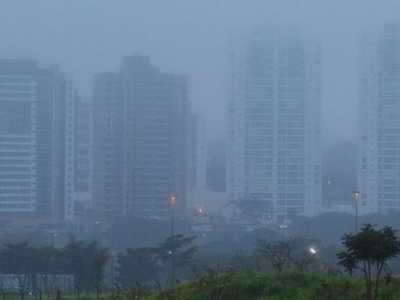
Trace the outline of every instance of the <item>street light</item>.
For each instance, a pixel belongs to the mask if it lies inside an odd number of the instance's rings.
[[[174,216],[175,206],[177,198],[175,195],[171,195],[170,197],[171,211],[171,237],[175,236],[174,235]]]
[[[55,232],[53,231],[51,231],[51,245],[53,249],[55,245]]]
[[[313,255],[317,254],[318,251],[317,250],[315,247],[311,247],[309,248],[309,252],[312,256]]]
[[[167,253],[170,255],[170,259],[171,277],[171,285],[173,284],[175,276],[174,271],[174,250],[175,245],[174,240],[174,216],[175,206],[177,198],[176,196],[172,194],[169,198],[171,206],[171,237],[172,249]]]
[[[357,234],[358,230],[358,202],[361,196],[361,192],[359,191],[353,191],[353,195],[355,200],[355,234]]]

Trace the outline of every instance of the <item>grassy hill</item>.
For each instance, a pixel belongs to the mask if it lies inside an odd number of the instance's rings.
[[[304,300],[348,300],[365,299],[364,283],[363,278],[354,278],[346,276],[325,274],[302,273],[291,271],[287,271],[279,274],[275,273],[271,274],[261,273],[226,273],[217,275],[213,274],[191,282],[178,284],[170,289],[164,290],[156,294],[139,293],[133,290],[121,292],[119,295],[114,295],[113,300],[121,299],[132,300],[136,299],[151,300],[269,300],[281,300],[285,299]],[[381,286],[379,299],[391,300],[400,299],[400,281],[394,279],[387,283],[382,282]]]

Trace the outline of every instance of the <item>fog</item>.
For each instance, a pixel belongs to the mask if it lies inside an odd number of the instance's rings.
[[[364,223],[392,226],[400,230],[400,195],[399,78],[400,26],[389,26],[361,52],[367,59],[364,70],[358,65],[361,33],[371,32],[386,22],[399,21],[400,0],[120,0],[0,0],[0,225],[0,244],[0,268],[9,274],[18,274],[27,261],[8,269],[2,264],[18,260],[14,254],[29,252],[32,256],[52,252],[53,259],[46,265],[47,256],[23,276],[50,275],[58,249],[64,267],[83,248],[85,257],[97,256],[103,262],[97,271],[111,292],[120,283],[126,286],[162,284],[166,286],[190,278],[195,267],[202,270],[239,270],[272,271],[274,262],[264,254],[265,264],[256,267],[262,248],[295,241],[298,257],[309,258],[309,271],[338,272],[336,255],[344,233],[362,233]],[[237,28],[251,34],[251,43],[236,43],[228,38]],[[247,29],[270,24],[302,30],[255,32]],[[87,281],[69,287],[70,291],[99,288],[90,275]],[[88,266],[74,264],[75,271],[63,270],[64,275],[79,277]],[[40,290],[33,279],[21,291]],[[320,97],[322,101],[322,149],[320,145]],[[176,273],[178,257],[183,257],[181,274]],[[357,133],[357,118],[363,126],[364,132]],[[394,271],[400,274],[400,260],[396,260]],[[304,32],[304,40],[292,35]],[[228,84],[232,93],[228,107]],[[140,265],[128,265],[129,259]],[[364,89],[358,92],[359,82]]]
[[[59,63],[62,69],[71,73],[81,94],[90,96],[93,73],[117,69],[122,57],[134,53],[150,55],[153,63],[165,72],[189,73],[190,77],[192,107],[194,111],[206,114],[210,137],[224,135],[226,58],[227,33],[232,29],[270,22],[295,23],[319,34],[323,45],[323,142],[330,144],[355,139],[356,130],[357,69],[357,44],[359,32],[372,23],[379,23],[398,19],[399,1],[322,1],[318,0],[274,1],[156,1],[152,0],[134,1],[110,1],[80,0],[56,1],[48,0],[28,1],[18,0],[0,2],[0,57],[31,58],[46,62]]]

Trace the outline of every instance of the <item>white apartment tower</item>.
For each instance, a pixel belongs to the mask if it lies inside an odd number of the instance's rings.
[[[361,193],[361,202],[359,208],[360,214],[375,213],[373,212],[383,213],[400,208],[400,23],[386,23],[363,34],[360,47],[359,101],[358,110],[359,129],[358,136],[358,188]]]
[[[228,70],[228,133],[227,156],[227,191],[230,200],[257,201],[265,201],[265,208],[260,208],[260,213],[271,213],[274,219],[279,222],[292,219],[296,215],[310,216],[319,212],[321,200],[320,174],[320,116],[321,94],[321,59],[320,46],[316,40],[304,36],[300,30],[270,26],[256,28],[243,32],[235,32],[230,39]]]
[[[0,59],[0,216],[7,218],[33,216],[41,219],[64,220],[73,219],[73,185],[74,105],[71,81],[54,65],[44,67],[32,60]]]

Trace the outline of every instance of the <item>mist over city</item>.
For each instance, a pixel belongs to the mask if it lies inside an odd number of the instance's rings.
[[[304,287],[304,299],[339,299],[337,293],[342,288],[346,299],[390,299],[400,296],[396,275],[400,272],[400,242],[397,237],[400,219],[400,1],[294,0],[290,1],[100,0],[38,1],[0,0],[0,201],[0,286],[3,296],[67,298],[86,292],[88,298],[108,297],[131,299],[270,299],[300,299],[289,293],[293,287],[285,285],[293,276],[324,284],[328,275],[337,276],[323,292],[314,286]],[[244,293],[249,287],[232,288],[234,282],[252,281],[252,295]],[[366,291],[344,287],[360,285],[366,283]],[[188,296],[177,297],[179,288]],[[369,254],[370,266],[363,264]],[[266,276],[260,284],[256,276]],[[289,296],[278,298],[285,290]],[[374,286],[371,276],[377,276]]]

